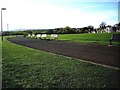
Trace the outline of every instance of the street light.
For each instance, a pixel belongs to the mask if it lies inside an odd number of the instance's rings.
[[[8,36],[9,38],[9,24],[7,22],[7,26]]]
[[[2,10],[6,10],[6,8],[1,8],[1,39],[3,42],[3,36],[2,33],[3,35],[3,30],[2,19]]]

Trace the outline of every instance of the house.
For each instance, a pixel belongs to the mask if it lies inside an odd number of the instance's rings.
[[[107,28],[103,30],[105,31],[103,32],[109,33],[116,32],[116,30],[117,30],[115,26],[111,26],[109,25],[105,27]]]
[[[110,33],[112,32],[112,26],[108,25],[105,30],[105,32]]]

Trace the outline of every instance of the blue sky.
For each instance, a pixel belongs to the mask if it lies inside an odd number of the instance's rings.
[[[5,11],[3,11],[3,27],[4,31],[7,30],[7,22],[9,25],[9,30],[22,29],[33,29],[46,28],[44,29],[51,28],[55,28],[69,26],[75,28],[86,27],[84,26],[92,25],[97,28],[103,20],[104,21],[109,25],[113,25],[117,23],[118,23],[118,0],[100,0],[99,2],[96,0],[83,0],[85,1],[77,0],[0,0],[0,8],[4,7],[8,9]]]

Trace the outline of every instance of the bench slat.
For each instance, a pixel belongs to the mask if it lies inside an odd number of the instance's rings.
[[[113,34],[111,39],[114,40],[118,40],[119,42],[120,38],[120,34]]]
[[[120,34],[113,34],[110,40],[110,46],[112,43],[112,41],[120,41]]]

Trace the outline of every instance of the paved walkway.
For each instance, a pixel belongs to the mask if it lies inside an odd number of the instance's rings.
[[[9,41],[25,46],[33,48],[40,50],[44,50],[45,51],[54,53],[63,55],[68,56],[75,58],[81,59],[87,61],[89,61],[97,63],[106,65],[120,68],[120,60],[119,55],[120,51],[120,47],[114,46],[108,46],[98,45],[84,44],[76,43],[61,41],[54,41],[56,40],[52,41],[46,40],[28,39],[23,37],[16,37],[14,38],[10,38]]]

